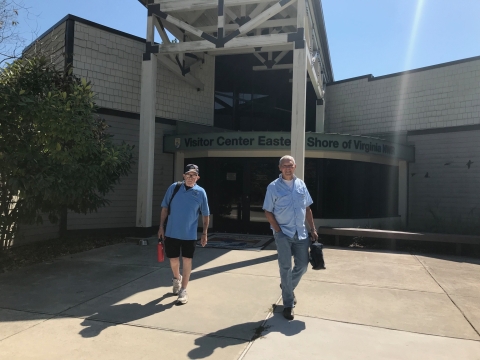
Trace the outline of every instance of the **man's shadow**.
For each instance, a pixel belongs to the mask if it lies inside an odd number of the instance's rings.
[[[263,325],[264,321],[250,322],[235,325],[200,337],[195,340],[195,344],[197,347],[193,349],[188,353],[188,357],[192,359],[199,359],[208,357],[212,355],[216,349],[248,342],[266,336],[270,333],[275,332],[279,332],[286,336],[294,336],[306,329],[305,323],[299,320],[285,321],[283,326],[271,326],[268,321]],[[274,317],[279,316],[283,318],[282,313],[273,313]],[[221,337],[224,341],[219,341]],[[249,334],[244,336],[241,334]]]
[[[86,327],[79,332],[82,337],[87,338],[98,336],[106,328],[130,322],[156,314],[171,308],[175,305],[176,299],[166,304],[160,304],[160,302],[168,298],[176,296],[172,293],[168,293],[144,305],[136,303],[131,303],[115,305],[110,306],[105,310],[99,313],[92,315],[84,320],[81,325]],[[115,322],[114,322],[110,319],[115,319]]]
[[[106,328],[138,320],[158,313],[171,308],[176,305],[176,297],[169,302],[164,304],[159,304],[170,297],[174,297],[173,293],[169,292],[159,298],[144,305],[137,303],[130,303],[114,305],[103,304],[99,304],[98,309],[93,315],[91,315],[95,310],[88,310],[87,317],[81,324],[86,327],[79,332],[82,337],[88,338],[97,336]],[[266,262],[276,259],[276,254],[256,259],[252,259],[215,267],[201,271],[192,273],[191,280],[206,277],[215,274]],[[115,294],[113,298],[108,297],[105,299],[114,304],[121,301],[131,295],[143,291],[161,287],[170,286],[170,279],[167,275],[153,279],[151,283],[142,283],[146,287],[134,287],[134,291],[127,293],[123,292]],[[212,251],[208,256],[204,257],[198,266],[200,266],[211,261],[219,256],[221,252]],[[78,317],[82,313],[76,313]]]

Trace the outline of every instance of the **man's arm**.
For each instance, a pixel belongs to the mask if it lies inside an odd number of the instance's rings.
[[[276,232],[281,232],[281,229],[273,214],[273,213],[270,212],[266,210],[264,210],[265,212],[265,214],[271,226],[274,230]]]
[[[309,205],[307,208],[306,206],[306,220],[310,228],[313,242],[318,240],[318,235],[315,226],[313,218],[313,214]]]
[[[203,230],[201,238],[201,244],[203,248],[207,243],[207,237],[209,222],[209,216],[202,216],[203,222]]]
[[[165,221],[168,215],[168,208],[164,207],[163,206],[161,211],[160,218],[160,224],[158,234],[158,238],[161,239],[165,239],[164,228]]]

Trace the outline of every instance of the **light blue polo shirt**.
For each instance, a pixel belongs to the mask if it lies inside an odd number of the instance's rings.
[[[294,176],[293,188],[289,187],[280,174],[278,179],[275,180],[268,185],[266,194],[263,206],[263,210],[273,213],[274,216],[284,234],[292,239],[297,231],[299,239],[306,239],[308,235],[305,225],[306,207],[310,206],[313,202],[305,184],[302,180]]]
[[[165,236],[182,240],[197,240],[198,217],[200,213],[204,216],[210,216],[207,196],[205,190],[201,187],[197,185],[187,190],[184,181],[170,204],[170,216],[169,214]],[[170,200],[177,183],[173,183],[167,190],[160,207],[168,208],[168,204]]]

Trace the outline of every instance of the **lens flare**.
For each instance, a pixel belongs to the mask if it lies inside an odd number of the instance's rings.
[[[408,114],[408,104],[406,101],[408,97],[409,90],[409,84],[411,76],[412,75],[406,74],[398,78],[400,79],[399,90],[399,97],[397,100],[397,106],[395,120],[395,132],[407,130],[407,123],[408,119],[404,116]],[[413,56],[415,51],[418,33],[424,7],[426,0],[417,0],[415,15],[408,45],[408,48],[404,65],[404,70],[410,70]]]

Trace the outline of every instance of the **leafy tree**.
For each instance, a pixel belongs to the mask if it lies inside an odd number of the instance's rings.
[[[35,57],[30,59],[20,59],[6,66],[0,73],[0,218],[1,240],[4,247],[10,245],[20,223],[42,223],[42,213],[47,214],[51,222],[55,222],[67,209],[79,213],[92,212],[109,203],[105,196],[123,176],[131,172],[133,146],[116,143],[108,133],[108,125],[95,114],[96,109],[90,83],[71,74],[58,70],[44,57]]]
[[[25,43],[25,39],[20,34],[17,27],[19,23],[19,15],[20,11],[28,14],[28,10],[24,5],[22,1],[8,0],[0,0],[0,66],[4,62],[18,57],[21,53],[21,51]]]

